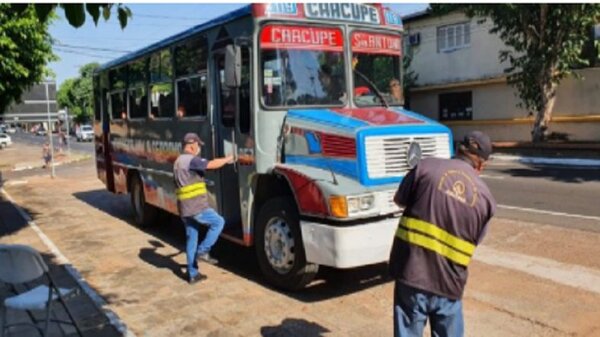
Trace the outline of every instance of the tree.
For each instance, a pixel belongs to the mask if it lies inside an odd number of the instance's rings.
[[[116,7],[119,21],[121,28],[125,28],[127,24],[128,18],[132,16],[132,12],[128,7],[121,4],[106,4],[90,3],[86,4],[78,3],[61,4],[41,3],[36,4],[15,4],[11,7],[17,12],[21,12],[26,10],[27,8],[34,7],[37,17],[41,22],[45,22],[50,18],[53,11],[58,8],[63,9],[66,17],[69,24],[76,28],[80,27],[84,24],[86,16],[86,11],[91,16],[97,26],[101,13],[106,22],[110,17],[112,9]]]
[[[48,32],[48,26],[53,16],[53,11],[58,8],[63,9],[68,22],[75,27],[79,27],[85,22],[86,12],[91,15],[96,25],[102,12],[102,16],[106,21],[110,18],[111,10],[116,7],[119,21],[122,28],[126,26],[128,19],[132,14],[128,7],[118,4],[48,4],[44,3],[32,4],[8,4],[0,3],[0,115],[2,115],[11,104],[19,101],[23,93],[29,89],[32,85],[42,80],[51,73],[46,66],[50,62],[58,59],[52,52],[52,40]]]
[[[56,56],[52,52],[50,36],[47,31],[48,23],[39,21],[32,6],[19,13],[12,10],[11,4],[0,4],[0,115],[14,102],[19,100],[23,92],[29,89],[33,84],[41,81],[48,72],[46,64],[51,61],[56,60]]]
[[[537,142],[543,141],[547,129],[551,120],[557,87],[561,80],[572,74],[575,67],[589,64],[588,60],[582,58],[582,49],[590,37],[591,27],[600,20],[600,4],[531,4],[459,5],[432,5],[433,13],[443,13],[453,10],[462,10],[470,17],[481,17],[483,22],[487,17],[493,21],[490,32],[497,34],[511,50],[501,50],[499,57],[502,62],[508,60],[510,65],[505,71],[508,75],[508,83],[516,88],[521,101],[519,105],[529,111],[530,115],[535,115],[535,121],[532,132],[532,141]],[[596,41],[596,54],[598,46]]]
[[[62,108],[68,108],[69,114],[74,116],[74,120],[79,123],[87,122],[93,114],[93,73],[100,65],[95,62],[82,66],[79,70],[80,77],[65,80],[61,85],[57,93],[57,99],[58,105]]]

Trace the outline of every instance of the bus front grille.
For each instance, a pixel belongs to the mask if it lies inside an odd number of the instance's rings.
[[[397,135],[375,136],[369,136],[365,138],[365,154],[367,170],[369,179],[402,177],[410,170],[407,160],[407,154],[411,143],[415,142],[420,146],[422,153],[422,158],[434,157],[445,158],[450,158],[449,138],[448,134],[435,134],[431,135]]]

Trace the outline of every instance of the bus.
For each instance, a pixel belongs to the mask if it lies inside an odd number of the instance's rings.
[[[103,65],[94,74],[94,122],[97,175],[110,192],[130,195],[136,225],[145,226],[157,222],[159,212],[177,213],[173,163],[181,151],[181,139],[188,132],[196,132],[204,142],[201,156],[209,158],[233,155],[236,163],[206,173],[210,203],[227,221],[221,237],[245,246],[253,246],[261,272],[268,283],[283,289],[301,289],[312,281],[320,266],[353,268],[387,261],[401,210],[393,203],[394,194],[403,177],[421,158],[432,157],[450,158],[452,154],[452,133],[446,126],[402,107],[402,22],[400,16],[380,4],[338,3],[273,3],[248,5]]]

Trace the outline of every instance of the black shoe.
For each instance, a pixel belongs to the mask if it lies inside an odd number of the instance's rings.
[[[191,285],[207,279],[207,276],[199,273],[195,276],[188,279],[188,283]]]
[[[209,253],[206,253],[202,254],[198,254],[197,256],[197,260],[199,260],[205,262],[209,264],[214,265],[218,264],[218,260],[210,256]]]

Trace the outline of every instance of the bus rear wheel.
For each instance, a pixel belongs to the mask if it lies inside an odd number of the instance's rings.
[[[146,203],[144,193],[143,185],[140,177],[136,173],[132,179],[130,191],[131,201],[134,213],[134,221],[137,226],[142,228],[150,226],[154,224],[159,217],[159,209],[150,204]]]
[[[260,210],[257,218],[255,234],[255,245],[259,267],[267,280],[276,287],[287,290],[297,290],[302,288],[312,281],[318,271],[318,265],[307,262],[302,241],[298,213],[293,200],[289,198],[275,198],[267,201]]]

